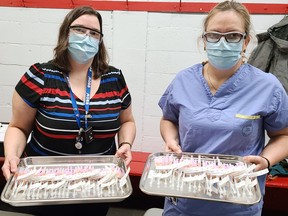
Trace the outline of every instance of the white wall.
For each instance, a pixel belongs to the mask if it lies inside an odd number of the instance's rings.
[[[202,61],[206,59],[201,42],[199,46],[197,41],[202,32],[202,21],[205,14],[154,13],[150,12],[100,11],[103,17],[104,25],[104,40],[110,54],[110,64],[122,69],[133,98],[133,109],[137,124],[137,136],[133,150],[153,152],[163,151],[163,143],[159,131],[159,121],[162,113],[157,104],[162,93],[178,71],[191,65]],[[14,87],[22,75],[32,63],[45,62],[52,58],[60,24],[69,10],[65,9],[41,9],[0,7],[0,115],[0,122],[9,122],[11,115],[11,100]],[[285,15],[252,15],[252,22],[256,34],[264,31],[281,20]],[[249,53],[256,44],[255,39],[250,46]]]

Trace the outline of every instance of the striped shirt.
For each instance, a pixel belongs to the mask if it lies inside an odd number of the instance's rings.
[[[24,74],[15,89],[18,93],[29,106],[37,109],[34,126],[33,127],[31,139],[27,147],[26,152],[33,152],[33,155],[63,155],[86,154],[108,154],[113,147],[115,150],[115,137],[120,128],[120,111],[129,107],[131,101],[131,97],[121,70],[115,68],[110,66],[108,72],[101,76],[101,80],[99,88],[96,93],[90,100],[88,126],[93,128],[93,134],[94,140],[88,144],[84,142],[81,151],[75,147],[76,139],[79,130],[70,97],[70,90],[63,74],[58,68],[49,63],[38,63],[31,66],[29,70]],[[84,129],[84,120],[85,111],[84,102],[74,95],[80,114],[81,124]]]

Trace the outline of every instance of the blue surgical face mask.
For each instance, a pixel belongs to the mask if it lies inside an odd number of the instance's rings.
[[[216,43],[206,42],[206,47],[207,55],[209,62],[210,63],[216,68],[220,70],[226,70],[231,68],[236,65],[241,57],[242,48],[243,44],[243,38],[240,42],[236,43],[229,43],[225,41],[224,37],[222,37],[219,42]]]
[[[99,47],[99,40],[96,39],[88,36],[89,35],[84,34],[70,33],[69,36],[69,42],[68,49],[71,56],[75,61],[81,64],[85,64],[86,63],[98,53]]]

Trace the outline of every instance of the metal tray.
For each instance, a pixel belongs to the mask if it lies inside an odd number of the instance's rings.
[[[85,156],[47,156],[29,157],[21,159],[17,171],[7,182],[1,194],[1,200],[13,206],[24,206],[47,205],[64,204],[85,203],[118,202],[123,200],[132,194],[132,188],[129,176],[130,169],[126,167],[124,160],[113,156]]]
[[[207,163],[216,162],[233,166],[240,164],[249,166],[238,156],[227,155],[207,154],[182,153],[180,154],[163,152],[150,154],[146,162],[139,185],[140,190],[149,195],[189,198],[225,202],[249,205],[259,202],[261,198],[261,194],[257,178],[258,177],[244,178],[251,183],[248,189],[246,188],[248,184],[242,178],[237,178],[242,175],[240,171],[236,171],[220,177],[216,175],[218,170],[212,169],[203,171],[196,168],[189,169],[184,161],[181,168],[176,168],[170,165],[168,165],[167,158],[163,160],[166,165],[160,166],[154,165],[162,157],[169,157],[177,160],[181,159],[193,159]],[[213,181],[218,177],[218,182]],[[236,184],[230,184],[231,181]],[[239,176],[235,177],[235,173]],[[210,181],[207,181],[208,177]]]

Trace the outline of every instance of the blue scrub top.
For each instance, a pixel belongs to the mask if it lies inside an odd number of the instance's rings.
[[[273,74],[264,72],[249,64],[243,64],[234,75],[224,82],[213,96],[203,74],[203,64],[197,64],[178,73],[161,98],[159,104],[163,112],[164,119],[170,120],[179,126],[179,136],[182,152],[207,153],[245,156],[246,155],[259,155],[263,150],[265,143],[265,130],[270,131],[276,131],[288,127],[288,97],[283,87],[277,78]],[[213,215],[237,215],[237,212],[242,215],[250,216],[259,211],[262,206],[262,201],[257,204],[250,206],[245,206],[223,203],[190,199],[179,199],[177,206],[183,213],[185,212],[189,215],[210,215],[213,208]],[[265,181],[265,175],[258,179],[263,196],[264,195]]]

